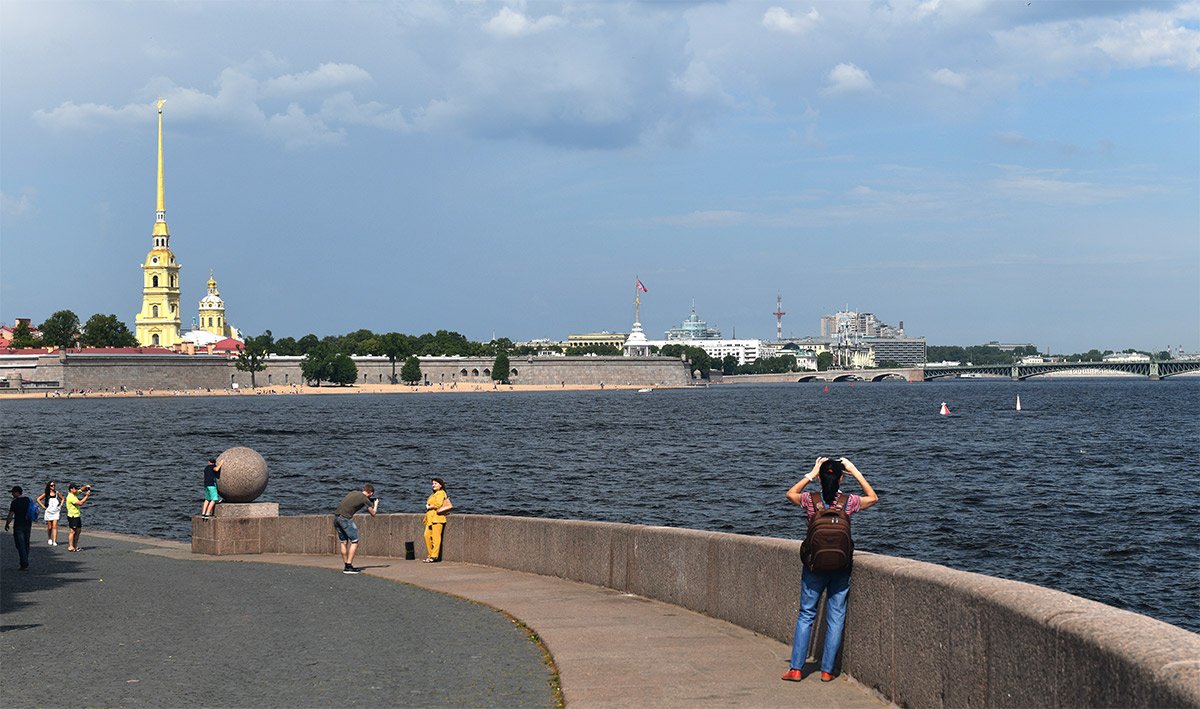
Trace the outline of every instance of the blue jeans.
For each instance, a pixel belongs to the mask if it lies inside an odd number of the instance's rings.
[[[27,568],[29,564],[29,560],[30,538],[32,527],[31,525],[16,524],[13,529],[13,535],[14,543],[18,552],[20,568]]]
[[[340,542],[347,542],[357,544],[359,540],[358,528],[352,519],[348,519],[335,515],[334,520],[334,524],[337,536]]]
[[[823,652],[820,659],[822,672],[832,673],[841,642],[844,625],[850,578],[850,571],[826,572],[815,572],[805,568],[803,574],[799,613],[795,628],[790,667],[796,669],[804,669],[812,628],[816,617],[819,600],[823,591],[827,593],[826,610],[826,632]]]

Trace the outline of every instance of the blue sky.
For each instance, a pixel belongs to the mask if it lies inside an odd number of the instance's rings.
[[[1108,2],[402,2],[5,2],[0,9],[0,319],[44,318],[56,309],[117,314],[132,325],[154,215],[155,97],[165,97],[167,217],[181,271],[185,325],[214,270],[232,323],[250,334],[454,329],[474,339],[549,337],[630,326],[635,273],[647,286],[641,318],[651,337],[684,319],[694,298],[700,317],[738,337],[773,337],[775,293],[783,291],[786,335],[817,334],[820,315],[850,306],[941,344],[1029,341],[1051,349],[1200,347],[1200,3]]]

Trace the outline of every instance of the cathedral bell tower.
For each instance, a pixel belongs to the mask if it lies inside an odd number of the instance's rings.
[[[210,278],[207,283],[207,294],[199,301],[199,329],[224,338],[232,337],[232,330],[225,320],[225,307],[220,295],[215,278],[210,274]]]
[[[142,346],[154,346],[171,347],[181,342],[181,325],[179,275],[180,268],[169,245],[169,232],[165,217],[162,111],[165,100],[159,99],[157,103],[158,119],[157,200],[155,222],[152,233],[152,247],[141,267],[143,271],[143,302],[141,310],[135,317],[135,337]]]

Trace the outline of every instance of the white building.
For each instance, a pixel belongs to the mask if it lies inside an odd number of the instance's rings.
[[[736,357],[738,366],[752,363],[762,356],[762,341],[755,339],[701,339],[683,340],[673,339],[671,340],[648,340],[644,343],[647,347],[654,346],[660,349],[668,345],[681,345],[687,347],[696,347],[704,350],[715,363],[721,362],[727,354]]]

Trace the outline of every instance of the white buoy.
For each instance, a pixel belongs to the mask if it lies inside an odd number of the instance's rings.
[[[1017,411],[1021,411],[1022,410],[1021,403],[1019,395],[1017,395],[1016,400],[1015,410]]]
[[[950,415],[950,411],[947,406],[946,402],[941,402],[940,415]]]

